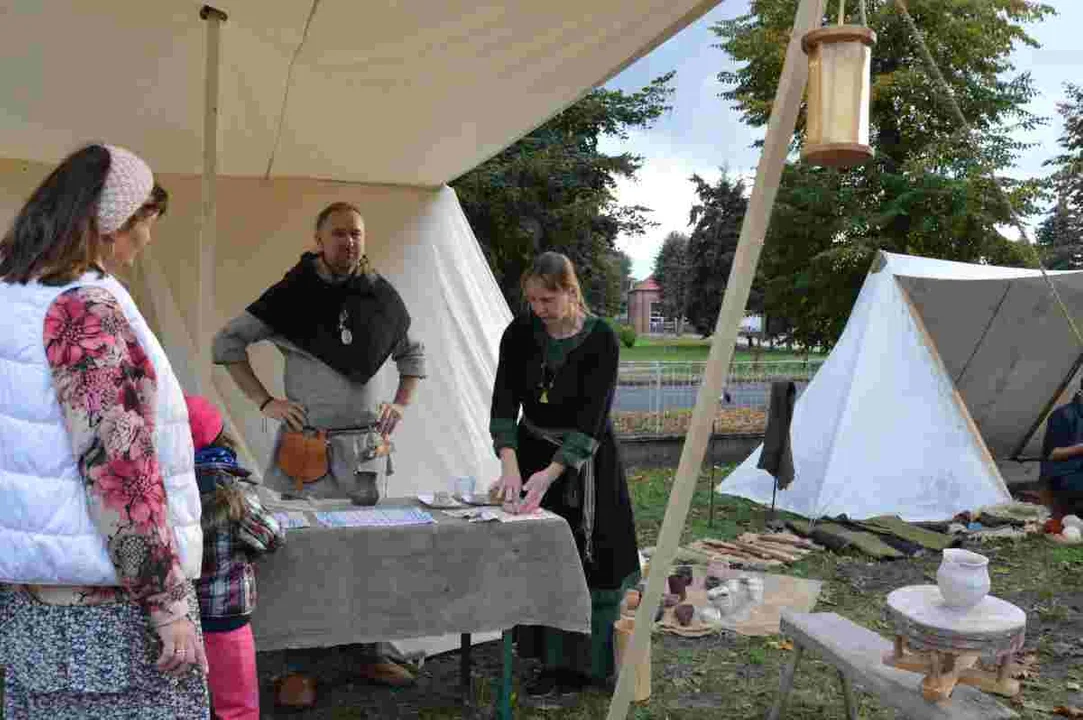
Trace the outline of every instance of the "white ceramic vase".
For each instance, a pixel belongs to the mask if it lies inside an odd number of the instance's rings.
[[[988,571],[988,557],[967,550],[950,548],[944,550],[942,560],[937,573],[937,580],[945,605],[955,608],[966,608],[976,605],[986,596],[990,588],[990,579]]]

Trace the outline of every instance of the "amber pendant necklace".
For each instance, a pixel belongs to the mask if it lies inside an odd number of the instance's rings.
[[[539,384],[540,391],[539,396],[539,403],[548,404],[549,400],[548,392],[552,387],[556,375],[555,370],[551,372],[548,363],[548,358],[543,356],[541,371],[541,376]],[[549,348],[545,348],[543,352],[547,353]]]

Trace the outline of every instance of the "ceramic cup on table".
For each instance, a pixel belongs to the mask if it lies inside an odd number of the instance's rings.
[[[476,484],[476,478],[473,476],[460,476],[453,479],[453,492],[460,497],[470,497],[475,494]]]

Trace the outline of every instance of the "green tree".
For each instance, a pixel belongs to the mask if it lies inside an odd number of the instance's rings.
[[[519,306],[519,278],[537,253],[548,250],[562,251],[575,262],[588,301],[599,313],[620,311],[620,260],[614,254],[617,235],[640,235],[653,224],[648,218],[649,208],[617,204],[614,193],[617,178],[634,178],[643,158],[630,153],[608,155],[599,151],[598,144],[603,135],[626,139],[629,128],[647,128],[667,109],[675,73],[667,73],[635,93],[597,88],[504,151],[452,182],[475,234],[510,305]]]
[[[1063,121],[1064,129],[1058,141],[1062,152],[1046,164],[1055,167],[1050,183],[1057,197],[1057,201],[1039,227],[1037,237],[1045,265],[1052,269],[1077,269],[1083,266],[1083,89],[1070,83],[1066,85],[1066,100],[1058,105],[1058,111]]]
[[[661,288],[662,304],[662,312],[665,317],[676,319],[678,335],[683,331],[683,319],[686,317],[690,278],[690,259],[687,252],[689,240],[687,235],[674,231],[666,236],[654,260],[653,277]]]
[[[724,170],[719,180],[713,187],[696,174],[691,177],[698,200],[690,212],[690,223],[693,229],[688,241],[687,254],[690,260],[687,315],[695,330],[705,336],[712,333],[720,310],[722,295],[732,265],[747,204],[742,181],[732,181]],[[757,298],[750,300],[750,307],[755,306]]]
[[[877,249],[955,260],[1029,266],[1037,261],[1032,249],[1004,238],[998,228],[1010,223],[1010,213],[989,176],[998,176],[1020,216],[1030,215],[1040,191],[1039,182],[1012,182],[999,176],[1024,146],[1011,138],[1013,129],[1033,127],[1041,121],[1024,109],[1035,90],[1029,74],[1015,74],[1009,55],[1019,45],[1036,45],[1023,27],[1052,13],[1051,7],[1026,0],[908,0],[909,10],[974,132],[969,135],[957,125],[946,99],[927,73],[914,38],[891,0],[867,0],[868,22],[877,34],[871,69],[870,143],[877,154],[872,162],[844,172],[792,163],[785,168],[767,238],[760,273],[766,313],[787,329],[790,337],[807,346],[830,346],[840,333]],[[737,69],[718,76],[728,88],[722,95],[735,104],[749,125],[761,126],[768,122],[797,0],[752,0],[749,14],[713,25],[720,47],[741,64]],[[793,141],[798,148],[804,140],[804,108]]]

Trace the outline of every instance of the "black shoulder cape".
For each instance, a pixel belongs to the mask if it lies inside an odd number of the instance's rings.
[[[315,253],[304,253],[297,264],[277,283],[266,290],[255,302],[248,306],[247,311],[269,325],[275,332],[310,353],[335,370],[356,382],[365,383],[377,372],[390,355],[395,346],[406,334],[410,325],[410,316],[399,294],[387,280],[376,274],[359,274],[338,284],[327,283],[317,273]],[[351,344],[343,344],[340,321],[345,311],[346,326],[352,335]]]

